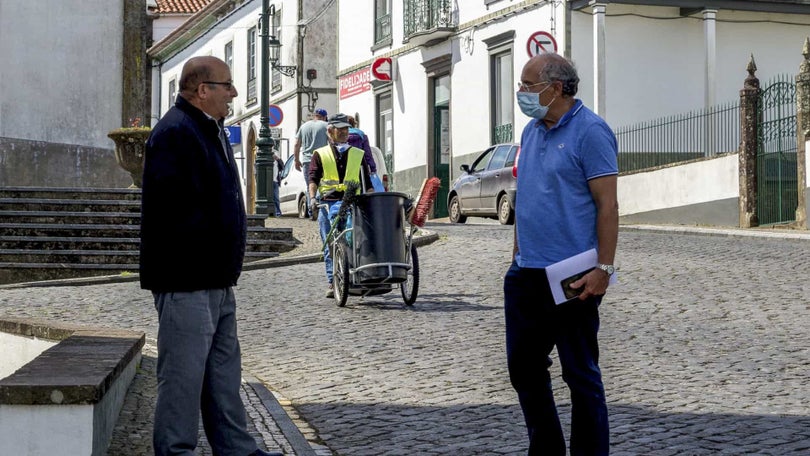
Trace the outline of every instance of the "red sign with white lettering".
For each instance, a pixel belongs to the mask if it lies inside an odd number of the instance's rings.
[[[370,81],[372,77],[370,68],[368,67],[343,76],[339,78],[339,98],[344,99],[362,93],[371,89]]]

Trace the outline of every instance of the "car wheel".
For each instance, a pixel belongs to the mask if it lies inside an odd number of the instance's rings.
[[[501,225],[511,225],[514,221],[514,211],[511,206],[509,199],[507,195],[502,195],[499,200],[498,205],[498,219]]]
[[[298,217],[301,218],[307,218],[307,209],[306,196],[303,195],[299,197],[298,206]]]
[[[451,200],[448,208],[449,214],[449,219],[451,223],[465,223],[467,218],[466,216],[462,215],[458,196],[454,195]]]

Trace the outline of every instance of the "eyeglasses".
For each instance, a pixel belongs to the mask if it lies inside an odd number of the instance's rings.
[[[523,82],[518,82],[517,85],[518,91],[529,91],[529,89],[535,86],[542,84],[549,84],[552,82],[548,81],[542,81],[532,84],[528,84],[528,85],[521,83]]]
[[[204,84],[216,85],[220,85],[225,87],[225,89],[229,91],[232,90],[233,86],[233,81],[223,82],[207,81],[203,81]]]

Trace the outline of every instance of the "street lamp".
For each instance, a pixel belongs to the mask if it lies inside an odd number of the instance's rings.
[[[269,60],[272,68],[289,77],[293,77],[297,69],[296,66],[290,66],[278,65],[281,43],[274,35],[269,35]],[[275,13],[274,8],[272,8],[273,14]]]
[[[268,214],[275,211],[273,201],[273,186],[276,178],[272,174],[273,165],[272,150],[275,143],[271,136],[269,124],[269,89],[270,85],[269,76],[270,67],[289,77],[294,76],[297,68],[293,66],[282,66],[278,64],[281,43],[275,36],[270,34],[270,18],[276,15],[275,5],[270,5],[268,0],[263,0],[260,23],[261,33],[261,83],[260,106],[260,124],[259,137],[256,142],[257,149],[256,160],[256,176],[257,188],[255,214]]]

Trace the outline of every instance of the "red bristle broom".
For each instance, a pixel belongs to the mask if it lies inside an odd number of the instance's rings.
[[[423,181],[419,192],[416,198],[416,202],[407,215],[408,221],[412,226],[423,227],[427,219],[429,213],[432,208],[442,181],[437,177],[431,177]]]

